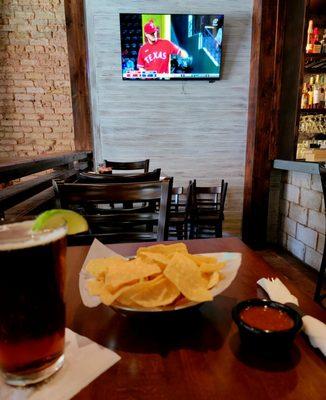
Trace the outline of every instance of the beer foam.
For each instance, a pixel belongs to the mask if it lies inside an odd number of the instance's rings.
[[[58,228],[52,230],[36,231],[31,230],[35,221],[31,221],[27,221],[3,225],[0,225],[0,251],[16,250],[39,246],[48,244],[61,238],[65,236],[67,231],[66,226],[62,226]]]

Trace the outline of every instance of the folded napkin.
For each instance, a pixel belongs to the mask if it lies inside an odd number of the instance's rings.
[[[63,367],[56,373],[45,381],[25,388],[17,388],[7,385],[0,379],[0,400],[42,400],[46,399],[57,400],[69,400],[98,376],[121,359],[117,354],[112,351],[101,346],[87,338],[79,335],[66,328],[65,347],[65,361]]]
[[[302,317],[303,325],[303,330],[308,337],[310,342],[313,347],[318,348],[326,357],[326,324],[311,316],[307,315]],[[260,286],[266,291],[269,296],[271,300],[276,301],[283,304],[287,303],[291,303],[299,306],[298,299],[292,295],[283,283],[277,278],[267,279],[269,278],[262,278],[256,282]]]

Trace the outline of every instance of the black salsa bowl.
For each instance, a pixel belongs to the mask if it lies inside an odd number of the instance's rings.
[[[290,307],[274,301],[259,299],[250,299],[238,303],[232,310],[232,316],[234,321],[238,327],[241,340],[244,346],[248,346],[252,349],[266,353],[270,353],[288,350],[291,346],[297,333],[302,329],[302,320],[300,314]],[[268,307],[285,313],[293,321],[293,325],[290,329],[274,330],[260,329],[252,326],[243,320],[240,315],[243,310],[258,306],[259,307]]]

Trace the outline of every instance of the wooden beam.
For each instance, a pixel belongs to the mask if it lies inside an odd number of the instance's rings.
[[[243,217],[243,240],[252,247],[257,248],[263,247],[266,243],[269,202],[270,178],[274,159],[279,158],[292,159],[295,146],[296,113],[298,100],[300,66],[300,55],[303,37],[303,25],[305,6],[305,0],[254,0],[252,28],[252,48],[250,70],[250,78],[247,144]]]
[[[61,167],[71,163],[75,161],[84,160],[88,160],[91,154],[90,152],[67,152],[65,153],[55,153],[22,159],[11,159],[7,161],[0,163],[0,183],[6,182],[20,178],[32,174],[49,169],[54,168]]]
[[[93,148],[91,127],[91,119],[87,73],[87,47],[84,16],[84,9],[83,0],[64,0],[65,7],[66,23],[69,62],[71,86],[74,125],[75,145],[75,150],[90,150]]]
[[[67,171],[63,170],[55,171],[45,175],[11,186],[0,191],[0,210],[9,209],[17,204],[22,202],[47,188],[52,186],[52,180],[57,178],[64,179],[73,176],[77,174],[77,170],[69,170]]]
[[[38,210],[42,210],[46,209],[46,205],[50,203],[55,197],[54,191],[52,187],[50,187],[35,195],[13,207],[5,211],[5,219],[7,223],[12,222],[16,222],[18,218],[24,217],[28,215],[38,214]]]
[[[284,18],[284,10],[282,10],[283,0],[254,0],[252,26],[252,35],[248,116],[247,146],[246,159],[243,219],[243,227],[242,231],[243,239],[246,243],[254,247],[259,247],[265,244],[267,235],[267,221],[270,175],[272,167],[272,161],[275,157],[277,144],[278,128],[275,118],[279,108],[279,88],[280,71],[282,64],[280,60],[280,50],[283,44],[281,32],[282,24],[280,18]]]

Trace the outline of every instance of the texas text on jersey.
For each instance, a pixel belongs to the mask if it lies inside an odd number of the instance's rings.
[[[163,39],[159,39],[152,44],[148,43],[144,44],[140,49],[138,54],[137,67],[139,68],[143,68],[150,71],[157,71],[157,73],[169,73],[170,61],[170,55],[179,55],[181,51],[180,48],[168,40]]]

